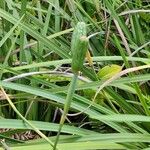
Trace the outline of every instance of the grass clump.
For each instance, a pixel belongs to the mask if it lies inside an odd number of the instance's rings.
[[[150,137],[149,132],[150,98],[149,91],[150,45],[150,26],[150,2],[138,0],[134,1],[108,0],[110,1],[90,0],[75,0],[69,1],[55,0],[46,0],[42,1],[30,0],[0,0],[0,84],[1,88],[0,93],[0,128],[5,129],[14,129],[0,133],[1,145],[6,149],[11,149],[12,146],[14,150],[25,149],[53,149],[54,144],[59,125],[59,120],[62,113],[71,79],[73,78],[73,73],[71,69],[72,54],[71,47],[72,34],[77,23],[80,22],[85,22],[87,30],[88,46],[88,52],[83,66],[80,71],[77,81],[77,85],[74,92],[70,109],[65,121],[58,144],[57,149],[77,149],[81,150],[92,149],[149,149],[149,142]],[[10,137],[15,133],[19,134],[28,130],[33,130],[43,138],[36,140],[30,140],[14,139]],[[120,71],[116,71],[116,68],[112,69],[111,66],[118,66]],[[99,77],[100,74],[108,78]],[[105,72],[100,73],[106,67]]]

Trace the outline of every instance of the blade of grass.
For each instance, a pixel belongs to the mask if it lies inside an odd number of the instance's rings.
[[[10,68],[13,70],[17,71],[25,69],[35,68],[40,67],[44,67],[55,66],[65,64],[69,64],[71,63],[71,59],[63,59],[63,60],[47,61],[48,62],[35,63],[27,65],[16,67]],[[96,57],[92,57],[93,61],[96,62],[111,61],[121,61],[124,59],[120,56],[100,56]],[[145,64],[149,64],[150,62],[150,60],[148,58],[132,57],[126,57],[128,61],[136,61],[141,62]],[[1,64],[0,66],[1,68]]]

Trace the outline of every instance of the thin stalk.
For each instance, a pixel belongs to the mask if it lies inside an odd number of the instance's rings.
[[[19,61],[21,67],[22,62],[25,62],[26,60],[24,49],[25,42],[25,38],[26,36],[24,31],[22,29],[20,32],[20,37],[19,42],[20,46]],[[22,0],[21,2],[21,6],[20,17],[21,17],[25,16],[27,4],[27,0]],[[18,111],[22,114],[24,114],[25,110],[25,105],[22,103],[18,103],[17,106]],[[22,24],[24,22],[26,18],[24,17],[22,20]],[[17,81],[20,82],[21,84],[21,81]]]
[[[60,123],[56,139],[55,141],[53,150],[56,150],[56,147],[59,139],[60,133],[66,118],[68,112],[71,104],[71,101],[73,97],[75,90],[78,77],[78,74],[74,74],[74,76],[72,78],[71,83],[69,87],[68,92],[66,99],[65,105],[64,106],[64,110],[60,120]]]
[[[8,102],[12,108],[21,119],[30,126],[31,126],[31,128],[43,138],[53,147],[53,142],[47,137],[36,127],[25,118],[22,116],[22,115],[17,109],[11,100],[6,93],[2,86],[0,86],[0,88],[6,98]]]
[[[5,140],[1,140],[0,143],[1,143],[3,148],[6,150],[11,150],[11,149],[5,142]]]

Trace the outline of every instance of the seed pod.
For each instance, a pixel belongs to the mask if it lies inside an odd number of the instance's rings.
[[[81,70],[83,66],[84,61],[86,54],[88,46],[88,38],[85,36],[81,36],[79,40],[78,41],[78,45],[76,47],[76,51],[74,51],[72,59],[72,63],[71,67],[72,65],[72,70],[74,73],[78,73],[80,70],[81,72]]]
[[[76,53],[77,46],[78,48],[78,43],[80,39],[81,36],[86,36],[86,24],[83,22],[78,22],[74,29],[74,31],[72,37],[71,44],[71,48],[72,56],[75,51]]]
[[[83,22],[79,22],[76,26],[73,33],[72,38],[71,44],[72,60],[72,70],[74,73],[78,73],[78,71],[80,71],[82,69],[86,53],[88,46],[88,38],[86,36],[86,24]]]

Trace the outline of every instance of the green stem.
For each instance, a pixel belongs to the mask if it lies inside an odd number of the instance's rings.
[[[60,133],[66,118],[68,112],[71,104],[71,101],[73,97],[75,91],[77,79],[78,78],[78,74],[74,74],[74,76],[72,78],[71,83],[69,87],[68,92],[66,99],[65,106],[64,104],[64,109],[63,113],[61,117],[58,131],[57,136],[55,141],[53,150],[56,150],[56,147],[59,139]]]

